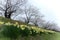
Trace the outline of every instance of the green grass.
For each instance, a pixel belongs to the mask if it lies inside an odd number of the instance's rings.
[[[55,40],[60,40],[60,32],[57,32],[55,35]]]
[[[44,32],[42,34],[34,36],[22,37],[20,36],[16,39],[19,40],[60,40],[60,33],[58,32],[53,31],[40,28],[40,31],[46,31],[46,34],[43,34]],[[7,23],[8,22],[15,24],[17,21],[19,24],[20,25],[27,25],[31,27],[37,27],[29,24],[25,24],[25,23],[14,20],[9,19],[1,17],[0,16],[0,21]],[[12,40],[10,38],[6,37],[4,37],[0,32],[0,40]],[[0,24],[0,29],[3,25]],[[50,34],[51,32],[52,34]],[[38,29],[37,30],[38,32]],[[49,33],[48,34],[48,32],[49,32]],[[54,33],[52,33],[52,32],[53,32]]]
[[[58,34],[53,34],[53,36],[49,34],[45,35],[46,34],[42,34],[41,36],[38,35],[34,37],[31,36],[27,37],[20,37],[16,40],[60,40],[60,33],[56,33]],[[1,36],[0,40],[10,40],[10,38],[2,37]]]

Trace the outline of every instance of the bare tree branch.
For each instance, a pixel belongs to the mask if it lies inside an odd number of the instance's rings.
[[[5,2],[7,3],[5,4],[3,9],[3,7],[0,7],[0,10],[5,12],[4,15],[6,18],[11,18],[11,15],[17,11],[22,4],[23,6],[26,2],[26,0],[6,0]]]

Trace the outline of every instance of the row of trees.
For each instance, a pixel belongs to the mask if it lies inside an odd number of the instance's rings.
[[[32,23],[36,26],[40,26],[38,25],[43,26],[43,28],[48,29],[52,29],[53,26],[53,28],[58,27],[54,24],[56,23],[51,24],[53,23],[45,22],[45,20],[43,20],[43,16],[44,17],[40,12],[39,9],[38,9],[35,7],[31,5],[28,5],[27,2],[29,0],[4,0],[4,5],[2,1],[0,4],[0,12],[1,10],[0,14],[3,15],[4,13],[4,17],[10,19],[13,17],[11,16],[15,16],[12,18],[16,18],[19,14],[20,16],[19,15],[18,19],[23,19],[25,23],[30,24],[28,23]],[[24,15],[23,16],[22,18],[20,14]],[[54,28],[54,30],[55,30],[55,29]]]

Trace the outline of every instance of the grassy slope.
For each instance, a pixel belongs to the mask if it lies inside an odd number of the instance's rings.
[[[31,37],[27,37],[29,38],[25,40],[30,40],[28,39],[32,40],[60,40],[60,33],[56,32],[57,33],[50,35],[52,34],[43,34],[39,36],[40,35],[38,35],[34,37],[29,36]],[[13,23],[18,22],[20,25],[24,24],[22,25],[27,25],[25,23],[16,21],[9,19],[1,17],[0,16],[0,21],[6,22],[10,22]],[[1,34],[0,36],[0,40],[9,40],[9,38],[1,37]],[[23,37],[23,39],[20,37],[21,40],[25,39]],[[33,26],[31,25],[30,25],[28,26]],[[46,30],[44,29],[43,29],[41,30]],[[46,31],[51,31],[49,30],[48,30]],[[52,38],[53,38],[54,39],[52,39]]]

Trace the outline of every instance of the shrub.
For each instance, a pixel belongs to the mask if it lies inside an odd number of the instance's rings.
[[[21,36],[26,37],[24,36],[29,36],[30,35],[30,31],[26,26],[23,31],[20,27],[20,32]]]
[[[5,25],[3,31],[2,32],[5,37],[8,37],[12,39],[16,39],[20,34],[18,33],[20,32],[18,27],[17,29],[17,26],[9,25],[11,26]]]
[[[36,30],[31,29],[31,36],[33,36],[37,35]]]

